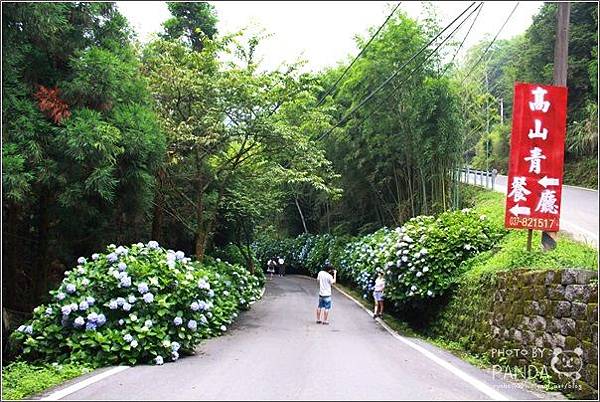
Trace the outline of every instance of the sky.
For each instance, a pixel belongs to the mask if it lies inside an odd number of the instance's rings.
[[[307,61],[304,70],[317,71],[352,57],[359,52],[354,40],[356,35],[368,36],[368,28],[381,25],[396,2],[378,1],[242,1],[216,1],[211,3],[215,6],[219,18],[218,29],[220,33],[231,33],[246,27],[255,33],[263,30],[271,35],[260,44],[258,52],[264,69],[274,69],[286,62],[294,62],[300,59]],[[154,33],[161,31],[161,24],[170,16],[165,2],[151,1],[118,1],[119,10],[128,18],[142,42],[149,41]],[[497,33],[517,2],[510,1],[486,2],[464,46],[465,50],[487,35],[491,38]],[[524,32],[531,23],[532,16],[537,12],[543,3],[537,2],[521,1],[499,37],[504,40]],[[434,2],[443,26],[460,14],[471,2],[456,1]],[[411,17],[419,20],[422,16],[422,2],[404,1],[399,7]],[[456,34],[456,40],[461,40],[470,26],[468,21]]]

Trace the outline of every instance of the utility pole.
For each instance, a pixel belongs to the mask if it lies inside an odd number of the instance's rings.
[[[503,98],[501,98],[499,99],[500,113],[500,124],[503,125],[504,123],[504,113]]]
[[[485,77],[486,87],[486,140],[486,189],[488,185],[489,162],[489,140],[490,142],[489,133],[489,84],[488,77],[487,62],[486,65],[486,73]]]
[[[557,25],[554,55],[553,85],[566,87],[567,81],[568,59],[569,20],[570,16],[570,2],[562,2],[558,3],[557,16]],[[545,250],[553,250],[556,246],[557,237],[557,232],[544,232],[542,234],[542,245]]]

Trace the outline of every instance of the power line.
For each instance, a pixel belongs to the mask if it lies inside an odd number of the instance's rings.
[[[338,78],[335,82],[326,92],[321,98],[319,102],[317,103],[317,107],[321,105],[329,94],[333,91],[342,79],[350,69],[366,50],[375,38],[391,18],[396,11],[398,9],[402,2],[398,2],[398,3],[383,23],[371,37],[366,44]]]
[[[459,52],[464,44],[480,14],[481,10],[483,7],[484,3],[482,1],[478,7],[478,10],[476,15],[468,30],[461,43],[457,49],[449,63],[447,65],[442,74],[442,75],[445,74],[449,67],[451,66]]]
[[[396,91],[410,79],[412,78],[412,74],[424,66],[425,63],[446,43],[452,36],[470,17],[475,11],[479,10],[483,3],[484,2],[480,2],[479,6],[472,10],[459,25],[454,28],[452,32],[447,35],[423,60],[405,76],[405,79],[400,82],[396,88],[386,97],[382,100],[387,100]],[[319,140],[321,140],[331,133],[337,126],[342,123],[344,119],[341,119],[335,126],[319,137]],[[358,125],[362,124],[367,119],[377,111],[377,107],[376,107],[359,122]],[[440,33],[434,40],[438,37],[469,9],[475,2],[470,6]],[[351,112],[345,117],[347,118],[352,112]],[[405,67],[404,65],[401,69]],[[358,109],[357,107],[354,111]],[[380,102],[377,106],[382,102]]]
[[[477,2],[473,2],[460,14],[431,40],[416,53],[397,70],[375,89],[354,107],[341,119],[323,135],[319,138],[322,138],[328,135],[336,128],[345,121],[355,112],[371,99],[383,88],[412,62],[417,57],[422,53],[436,40],[470,9]]]
[[[493,39],[486,48],[480,57],[477,61],[471,68],[467,74],[462,80],[460,85],[462,85],[470,75],[483,59],[491,47],[495,42],[499,35],[514,13],[520,3],[521,2],[517,2],[505,21],[496,34]]]

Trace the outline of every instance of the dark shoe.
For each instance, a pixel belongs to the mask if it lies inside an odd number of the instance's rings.
[[[317,324],[321,324],[323,322],[319,320],[316,321]]]
[[[322,324],[325,325],[329,325],[329,322],[327,321],[323,321]]]

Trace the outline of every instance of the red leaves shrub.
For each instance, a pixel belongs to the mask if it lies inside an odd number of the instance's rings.
[[[52,88],[47,88],[40,85],[34,95],[35,98],[38,102],[39,109],[44,113],[58,125],[64,118],[68,118],[71,114],[69,110],[69,105],[59,97],[59,91],[58,87]]]

